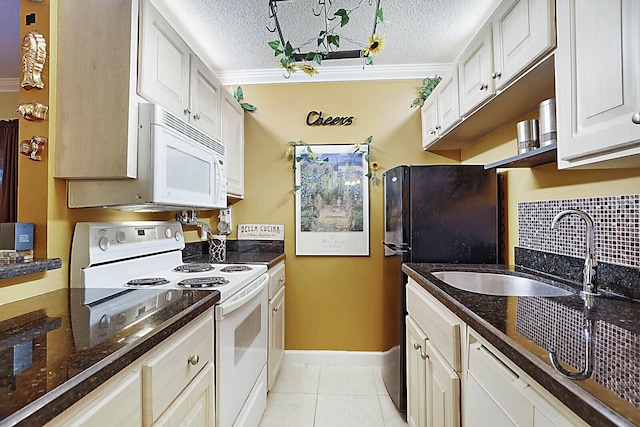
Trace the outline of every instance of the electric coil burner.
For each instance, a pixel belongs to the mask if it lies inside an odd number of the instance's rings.
[[[212,276],[210,277],[204,277],[190,278],[182,280],[178,283],[178,287],[193,288],[209,288],[219,286],[224,286],[230,282],[223,277],[217,276]]]
[[[129,280],[126,284],[126,286],[145,287],[151,287],[158,286],[170,283],[170,281],[164,278],[159,277],[157,278],[141,278]]]
[[[180,265],[174,268],[173,271],[178,272],[195,273],[199,273],[213,270],[215,268],[211,264],[201,263],[190,263],[186,264]]]
[[[219,270],[222,272],[242,272],[252,270],[252,267],[251,267],[247,265],[229,265]]]

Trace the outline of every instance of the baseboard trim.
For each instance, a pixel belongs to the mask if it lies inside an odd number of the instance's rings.
[[[293,364],[302,365],[331,365],[354,366],[365,366],[382,367],[385,356],[392,350],[384,352],[346,351],[314,350],[286,350],[283,363],[293,365]]]

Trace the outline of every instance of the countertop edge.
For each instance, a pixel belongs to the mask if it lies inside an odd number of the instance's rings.
[[[171,336],[175,332],[186,325],[215,304],[220,298],[220,294],[216,292],[210,292],[210,296],[204,298],[158,326],[149,334],[125,347],[121,348],[44,395],[0,422],[0,426],[29,425],[43,425],[52,420],[108,380]]]
[[[62,260],[59,258],[54,258],[50,259],[38,259],[26,262],[6,263],[0,263],[0,279],[7,279],[26,275],[39,273],[62,268]]]
[[[558,373],[549,365],[545,364],[529,351],[487,322],[480,316],[455,299],[408,265],[403,263],[402,270],[454,313],[463,321],[488,341],[533,379],[586,422],[595,425],[634,426],[630,421],[610,408],[592,395]]]

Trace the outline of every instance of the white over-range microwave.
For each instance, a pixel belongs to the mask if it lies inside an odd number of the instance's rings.
[[[137,160],[138,173],[136,179],[108,179],[68,180],[68,204],[69,208],[94,207],[107,207],[121,210],[144,211],[161,211],[211,209],[225,208],[227,204],[226,191],[227,182],[226,165],[226,148],[222,144],[158,105],[144,103],[139,105],[138,147]]]

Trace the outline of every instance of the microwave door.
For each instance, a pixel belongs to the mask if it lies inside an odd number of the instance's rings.
[[[178,204],[188,206],[216,207],[217,194],[221,186],[220,180],[221,176],[219,169],[218,160],[213,152],[205,147],[200,147],[181,135],[159,126],[152,126],[153,137],[154,163],[154,180],[153,185],[154,201],[158,203]]]

